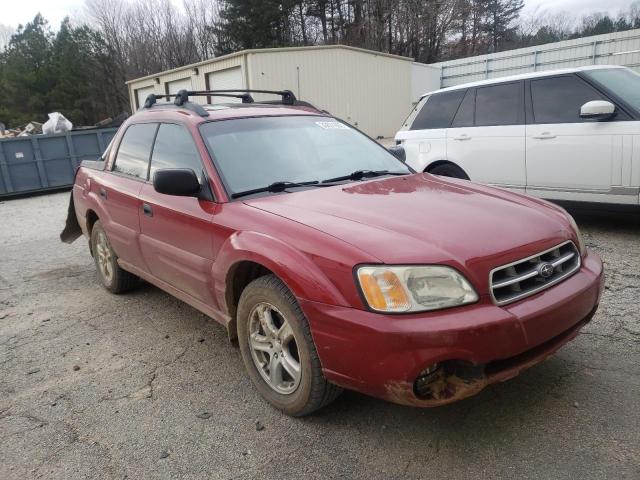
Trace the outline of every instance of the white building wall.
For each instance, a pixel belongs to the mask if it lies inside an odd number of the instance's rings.
[[[372,137],[389,137],[394,135],[411,108],[411,59],[340,46],[334,47],[292,48],[249,52],[247,63],[250,89],[291,89],[299,99],[307,101],[356,126]]]
[[[412,102],[417,103],[422,95],[424,94],[440,88],[440,84],[441,68],[421,63],[413,62],[411,65],[411,98]]]
[[[217,71],[240,67],[242,73],[243,83],[242,88],[246,83],[245,66],[244,68],[245,57],[241,54],[233,54],[224,56],[171,70],[165,72],[161,72],[127,82],[132,111],[136,111],[142,104],[136,104],[136,96],[142,94],[147,95],[152,92],[156,94],[172,93],[172,82],[180,81],[191,78],[191,88],[194,90],[207,90],[207,74]],[[207,97],[195,97],[193,101],[203,104],[207,103]]]
[[[531,72],[591,65],[622,65],[640,71],[640,29],[588,37],[485,55],[431,64],[431,66],[442,68],[442,87],[451,86],[486,79]]]
[[[151,75],[128,82],[132,112],[141,106],[136,101],[136,96],[147,95],[151,91],[157,94],[163,94],[173,90],[178,81],[182,84],[190,78],[192,90],[240,88],[278,90],[291,89],[299,99],[307,101],[356,126],[374,138],[380,136],[393,137],[418,96],[412,90],[424,92],[439,76],[439,69],[414,63],[408,58],[343,46],[320,46],[316,47],[300,47],[243,51],[176,69]],[[223,72],[236,72],[240,67],[240,75],[231,75],[234,80],[240,78],[243,83],[233,87],[227,84],[228,76]],[[207,97],[195,97],[194,101],[204,104],[208,102]],[[271,96],[254,95],[257,100],[275,98]],[[225,80],[223,85],[214,85],[216,77]],[[221,98],[212,97],[210,101],[216,104]],[[417,82],[426,85],[412,87]],[[220,72],[220,76],[209,74]]]

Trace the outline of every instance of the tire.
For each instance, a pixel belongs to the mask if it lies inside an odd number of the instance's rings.
[[[429,170],[429,173],[440,176],[456,178],[460,179],[469,180],[469,178],[465,172],[461,168],[454,164],[448,163],[444,164],[441,164]]]
[[[110,244],[106,233],[99,220],[94,223],[91,233],[91,248],[96,266],[98,279],[107,290],[115,294],[123,293],[132,289],[139,283],[138,277],[122,269],[118,264],[117,257]]]
[[[272,405],[290,416],[304,416],[316,411],[334,400],[341,393],[342,389],[329,383],[323,375],[319,358],[311,334],[309,325],[295,298],[282,281],[273,275],[266,275],[254,280],[243,290],[239,302],[237,314],[238,336],[241,353],[248,374],[257,390]],[[296,361],[299,368],[299,375],[295,371]]]

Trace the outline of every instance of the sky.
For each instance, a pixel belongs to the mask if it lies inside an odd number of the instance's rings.
[[[1,7],[0,23],[15,28],[20,24],[24,24],[30,21],[38,12],[42,13],[55,29],[60,23],[64,17],[68,15],[72,16],[76,12],[80,12],[85,0],[28,0],[24,1],[2,0],[0,3],[12,4]],[[621,9],[627,9],[633,0],[525,0],[525,14],[533,13],[538,9],[552,12],[565,11],[572,13],[578,16],[604,10],[614,13]],[[173,0],[177,5],[181,5],[181,0]]]

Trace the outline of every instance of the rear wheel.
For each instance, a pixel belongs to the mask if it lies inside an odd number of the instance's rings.
[[[465,172],[461,168],[454,164],[448,163],[440,164],[429,170],[430,174],[442,176],[462,179],[469,180],[469,178]]]
[[[253,383],[263,397],[275,407],[290,415],[301,416],[309,414],[334,400],[342,392],[340,388],[329,383],[324,377],[308,323],[295,298],[284,284],[275,275],[267,275],[254,280],[243,290],[238,307],[238,337],[244,364]]]
[[[96,221],[93,226],[91,233],[91,245],[99,279],[105,288],[111,292],[116,294],[126,292],[136,286],[138,282],[138,277],[122,269],[117,262],[117,257],[110,244],[105,231],[100,222]]]

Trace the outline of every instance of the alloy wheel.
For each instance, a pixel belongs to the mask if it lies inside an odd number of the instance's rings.
[[[253,361],[260,375],[270,388],[281,394],[287,395],[295,392],[300,383],[302,374],[297,345],[293,330],[284,315],[274,306],[265,302],[261,302],[252,309],[250,314],[248,343]]]

